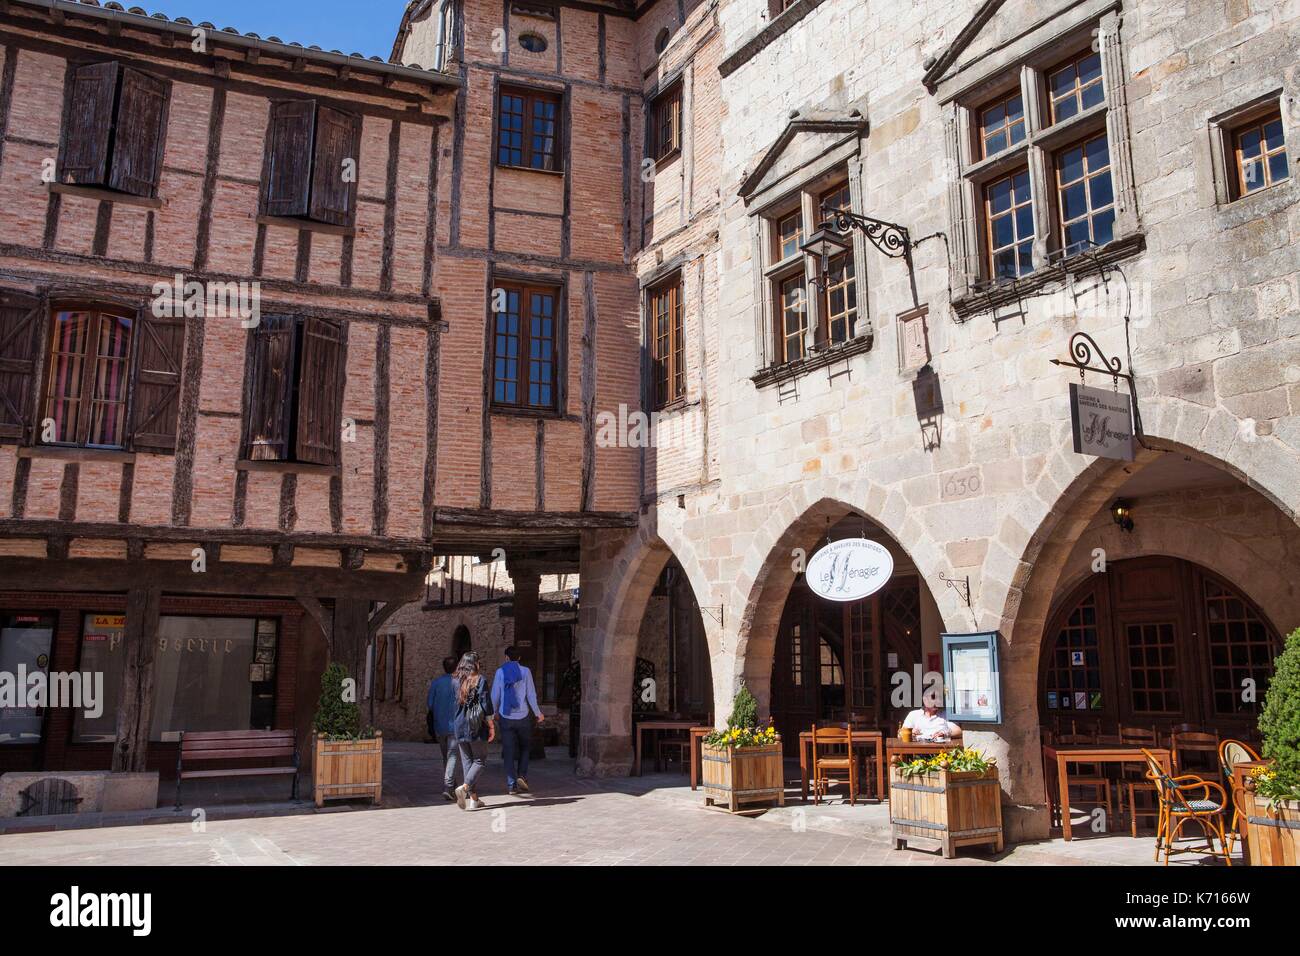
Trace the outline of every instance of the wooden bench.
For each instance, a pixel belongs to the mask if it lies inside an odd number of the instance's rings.
[[[295,740],[295,732],[291,730],[246,730],[217,732],[184,732],[181,736],[178,750],[176,796],[175,805],[178,810],[181,806],[181,784],[184,779],[285,775],[293,775],[292,799],[298,800],[299,756]],[[268,766],[194,770],[185,767],[200,762],[241,760],[264,760],[292,758],[292,766]]]

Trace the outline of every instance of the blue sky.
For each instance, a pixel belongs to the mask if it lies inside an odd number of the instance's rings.
[[[196,23],[208,21],[220,28],[231,26],[242,33],[254,32],[265,38],[273,35],[287,42],[295,41],[307,46],[315,44],[327,50],[338,49],[347,54],[355,52],[388,58],[406,0],[253,0],[136,0],[151,13],[160,12],[171,18],[186,17]]]

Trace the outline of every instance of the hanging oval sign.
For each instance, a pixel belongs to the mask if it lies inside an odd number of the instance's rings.
[[[843,602],[858,600],[872,595],[886,584],[892,575],[894,567],[893,555],[882,544],[862,538],[847,538],[832,542],[816,552],[809,561],[805,573],[806,581],[813,592],[829,600]]]

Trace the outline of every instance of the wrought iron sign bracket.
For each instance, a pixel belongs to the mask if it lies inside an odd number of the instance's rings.
[[[938,575],[940,580],[944,582],[946,586],[956,591],[960,594],[967,605],[968,609],[972,609],[970,590],[970,584],[969,575],[960,579],[947,577],[942,570]]]
[[[1145,443],[1134,378],[1131,372],[1124,372],[1122,362],[1119,357],[1109,358],[1088,333],[1080,331],[1073,334],[1070,341],[1070,358],[1065,360],[1057,359],[1049,360],[1056,366],[1078,368],[1081,383],[1086,383],[1086,376],[1088,372],[1111,377],[1114,389],[1118,392],[1119,382],[1122,378],[1128,386],[1133,410],[1134,435],[1143,448],[1150,447]]]
[[[886,221],[846,211],[837,211],[832,213],[827,220],[837,232],[846,233],[855,227],[864,233],[865,237],[883,254],[890,258],[910,258],[910,251],[913,245],[906,227]]]
[[[719,605],[717,606],[699,606],[700,611],[707,614],[721,626],[725,626],[725,605]]]

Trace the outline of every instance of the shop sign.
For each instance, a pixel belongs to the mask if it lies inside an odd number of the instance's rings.
[[[1074,452],[1082,454],[1133,462],[1135,455],[1131,396],[1125,393],[1070,383],[1070,402]]]
[[[808,562],[805,575],[809,587],[816,594],[831,601],[846,602],[863,599],[877,592],[889,581],[894,569],[893,557],[887,548],[877,542],[862,538],[846,538],[829,544],[817,551]]]

